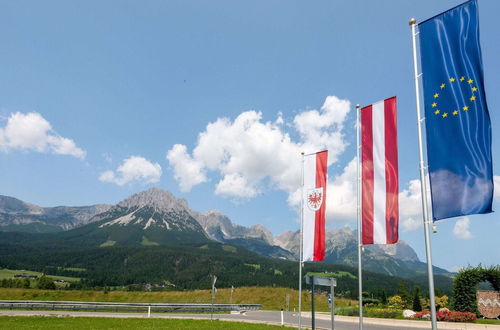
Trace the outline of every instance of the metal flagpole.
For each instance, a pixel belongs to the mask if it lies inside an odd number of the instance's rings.
[[[299,304],[298,325],[298,329],[301,330],[301,322],[302,300],[302,271],[303,261],[302,263],[303,255],[303,202],[304,192],[303,194],[304,186],[304,152],[301,152],[301,208],[300,235],[299,259]]]
[[[429,292],[432,326],[432,330],[437,330],[437,324],[435,304],[435,300],[434,283],[432,263],[431,244],[430,239],[429,226],[430,222],[428,214],[427,195],[425,171],[422,138],[422,124],[424,119],[421,115],[420,104],[419,78],[422,74],[418,74],[416,42],[416,26],[417,24],[416,19],[412,18],[409,23],[411,28],[412,36],[413,53],[414,75],[415,82],[416,104],[418,127],[419,151],[420,167],[421,194],[422,196],[422,208],[424,224],[424,228],[426,251],[428,271]]]
[[[361,227],[361,186],[360,155],[360,106],[358,103],[356,106],[356,130],[357,152],[356,156],[357,168],[357,215],[358,239],[358,276],[359,304],[359,329],[362,330],[363,328],[363,315],[362,292],[362,250]]]

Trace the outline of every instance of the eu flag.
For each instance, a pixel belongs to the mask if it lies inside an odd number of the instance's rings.
[[[476,0],[472,0],[418,24],[419,29],[423,82],[428,161],[431,191],[433,220],[471,214],[480,214],[492,212],[493,182],[491,140],[491,125],[485,95],[481,54],[479,39],[479,25]]]

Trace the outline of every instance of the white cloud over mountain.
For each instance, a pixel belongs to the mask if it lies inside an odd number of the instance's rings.
[[[199,134],[197,142],[191,154],[185,145],[174,145],[167,153],[167,158],[174,172],[174,176],[179,183],[181,190],[188,191],[194,186],[207,181],[207,173],[214,172],[220,175],[221,179],[215,186],[215,194],[232,198],[251,198],[268,188],[283,190],[290,194],[289,201],[293,204],[293,197],[300,182],[300,151],[311,152],[329,148],[329,165],[337,161],[339,155],[344,151],[346,144],[343,133],[343,125],[350,108],[350,102],[333,96],[328,96],[320,110],[307,110],[296,115],[290,126],[284,125],[284,120],[280,114],[275,122],[262,120],[262,113],[255,111],[247,111],[242,113],[233,120],[226,118],[220,118],[208,124],[205,130]],[[293,140],[290,133],[298,134],[299,139]],[[285,131],[290,128],[292,132]]]
[[[142,157],[138,156],[131,156],[123,161],[121,165],[114,171],[109,170],[104,172],[99,176],[99,180],[105,182],[114,183],[120,186],[133,182],[145,183],[154,183],[159,182],[162,174],[161,166],[157,163],[153,163]]]
[[[18,112],[12,114],[7,118],[7,123],[4,127],[0,127],[0,150],[7,152],[11,150],[16,150],[33,151],[43,153],[49,153],[74,156],[81,159],[85,158],[86,152],[78,147],[73,140],[58,135],[53,129],[50,123],[38,113],[32,112],[25,114]]]
[[[351,106],[349,101],[333,96],[328,96],[321,108],[303,111],[297,114],[291,122],[286,122],[281,112],[275,121],[263,121],[261,112],[253,111],[243,112],[233,120],[229,118],[220,118],[208,124],[205,130],[198,135],[197,141],[191,153],[185,145],[175,144],[167,153],[166,157],[170,165],[182,191],[190,191],[194,186],[208,181],[214,177],[220,176],[219,181],[214,184],[214,192],[219,195],[231,198],[253,198],[268,189],[282,190],[288,193],[288,203],[293,207],[299,207],[301,198],[300,183],[301,172],[300,161],[300,151],[311,152],[329,149],[329,165],[336,162],[347,146],[343,130]],[[339,174],[328,179],[327,208],[328,221],[343,222],[351,222],[356,220],[357,189],[356,184],[356,160],[352,159]],[[399,205],[401,230],[406,232],[418,229],[423,226],[420,180],[412,180],[407,183],[400,182]],[[495,199],[500,200],[500,176],[495,176]],[[468,227],[468,222],[463,220],[460,228]],[[430,192],[428,183],[428,197]]]

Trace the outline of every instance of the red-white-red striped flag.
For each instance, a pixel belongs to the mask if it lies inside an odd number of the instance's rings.
[[[303,189],[304,193],[303,210],[303,261],[320,261],[324,260],[325,252],[325,222],[326,200],[327,166],[328,150],[304,156],[304,182]]]
[[[398,241],[399,208],[398,203],[398,170],[397,137],[396,96],[383,101],[361,108],[362,186],[362,244],[392,244]]]

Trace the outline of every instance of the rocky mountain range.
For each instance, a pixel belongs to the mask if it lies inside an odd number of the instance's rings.
[[[33,204],[27,203],[13,197],[0,195],[0,230],[5,231],[15,231],[41,233],[54,232],[68,230],[88,224],[90,220],[96,215],[105,212],[110,209],[113,205],[103,204],[99,204],[88,206],[83,206],[71,207],[66,206],[46,207],[41,207]]]
[[[18,231],[35,233],[64,232],[64,240],[74,239],[83,242],[87,241],[102,247],[110,246],[135,245],[144,246],[215,241],[229,245],[240,246],[263,256],[294,260],[298,260],[299,246],[299,232],[288,232],[275,236],[261,224],[248,227],[235,224],[226,216],[217,211],[210,211],[203,213],[189,209],[187,201],[176,197],[169,192],[157,188],[153,188],[131,196],[114,206],[103,204],[78,207],[50,207],[46,208],[27,203],[9,196],[0,196],[0,230],[6,232]],[[363,269],[384,274],[411,277],[425,273],[426,265],[419,260],[414,250],[404,242],[393,245],[373,245],[365,247],[363,259]],[[348,227],[335,228],[327,233],[326,241],[327,245],[326,262],[357,266],[357,243],[356,232]],[[450,274],[446,270],[435,267],[436,274]]]

